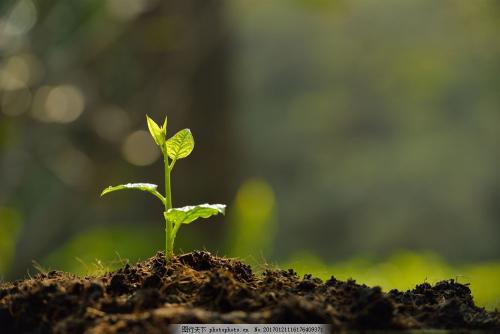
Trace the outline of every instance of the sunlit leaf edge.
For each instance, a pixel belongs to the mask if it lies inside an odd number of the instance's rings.
[[[212,216],[220,214],[224,215],[225,213],[226,205],[222,204],[208,204],[203,204],[192,206],[187,206],[179,208],[173,208],[164,213],[165,218],[171,221],[176,224],[188,224],[194,221],[199,218],[208,218]]]

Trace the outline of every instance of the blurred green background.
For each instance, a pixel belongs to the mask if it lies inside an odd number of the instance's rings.
[[[160,155],[146,131],[145,113],[159,121],[168,113],[170,132],[190,126],[198,143],[191,157],[178,163],[173,176],[174,205],[180,206],[205,202],[228,203],[228,216],[186,226],[178,236],[178,252],[205,248],[219,255],[238,256],[259,267],[271,264],[311,272],[322,277],[354,278],[363,283],[407,290],[418,283],[451,278],[470,283],[477,302],[491,309],[500,306],[500,38],[500,4],[496,1],[369,0],[339,1],[149,0],[5,0],[0,3],[0,279],[12,280],[40,270],[59,269],[85,274],[107,271],[129,261],[148,258],[163,247],[162,207],[145,194],[133,192],[98,198],[103,187],[126,182],[163,183]]]

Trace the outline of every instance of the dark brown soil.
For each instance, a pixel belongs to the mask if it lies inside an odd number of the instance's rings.
[[[333,329],[427,329],[431,328],[452,329],[487,329],[500,331],[500,316],[498,312],[490,312],[475,306],[468,286],[452,281],[442,281],[433,286],[426,283],[419,285],[412,291],[400,292],[395,290],[385,293],[379,288],[356,284],[355,280],[341,281],[332,278],[325,282],[311,276],[298,277],[294,271],[268,270],[259,275],[254,274],[251,268],[237,260],[215,257],[206,252],[194,252],[176,257],[168,266],[161,252],[148,260],[99,277],[80,278],[71,274],[55,271],[24,280],[0,285],[0,333],[34,332],[77,333],[164,333],[167,325],[173,323],[330,323]]]

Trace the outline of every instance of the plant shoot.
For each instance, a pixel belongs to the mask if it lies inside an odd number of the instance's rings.
[[[192,206],[187,206],[179,208],[173,208],[171,189],[171,174],[177,160],[185,158],[190,155],[194,147],[194,139],[189,129],[183,129],[167,140],[167,117],[161,127],[148,116],[146,116],[147,124],[152,138],[163,154],[165,174],[165,194],[159,193],[157,184],[143,183],[129,183],[116,186],[110,186],[102,191],[101,196],[120,190],[134,189],[148,192],[160,200],[164,206],[164,217],[166,225],[165,229],[166,235],[166,256],[169,260],[174,254],[174,244],[176,236],[180,228],[184,224],[189,224],[199,218],[207,218],[214,215],[225,213],[225,205],[221,204],[204,204]]]

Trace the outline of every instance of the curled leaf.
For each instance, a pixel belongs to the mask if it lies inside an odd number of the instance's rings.
[[[101,196],[103,196],[107,194],[115,191],[131,189],[139,190],[148,192],[152,194],[158,198],[164,203],[165,202],[165,198],[157,191],[157,185],[148,183],[127,183],[129,184],[124,184],[116,186],[110,186],[106,188],[102,191]]]
[[[163,124],[161,129],[162,129],[163,132],[166,137],[167,125],[167,116],[166,116]]]
[[[211,216],[219,214],[225,214],[226,205],[220,204],[200,204],[202,205],[191,206],[187,206],[180,208],[173,208],[164,213],[165,219],[175,224],[188,224],[199,218],[208,218]]]
[[[165,121],[165,128],[162,127],[162,128],[147,115],[146,114],[147,123],[149,131],[155,142],[159,147],[162,147],[165,142],[166,134],[166,118]]]

